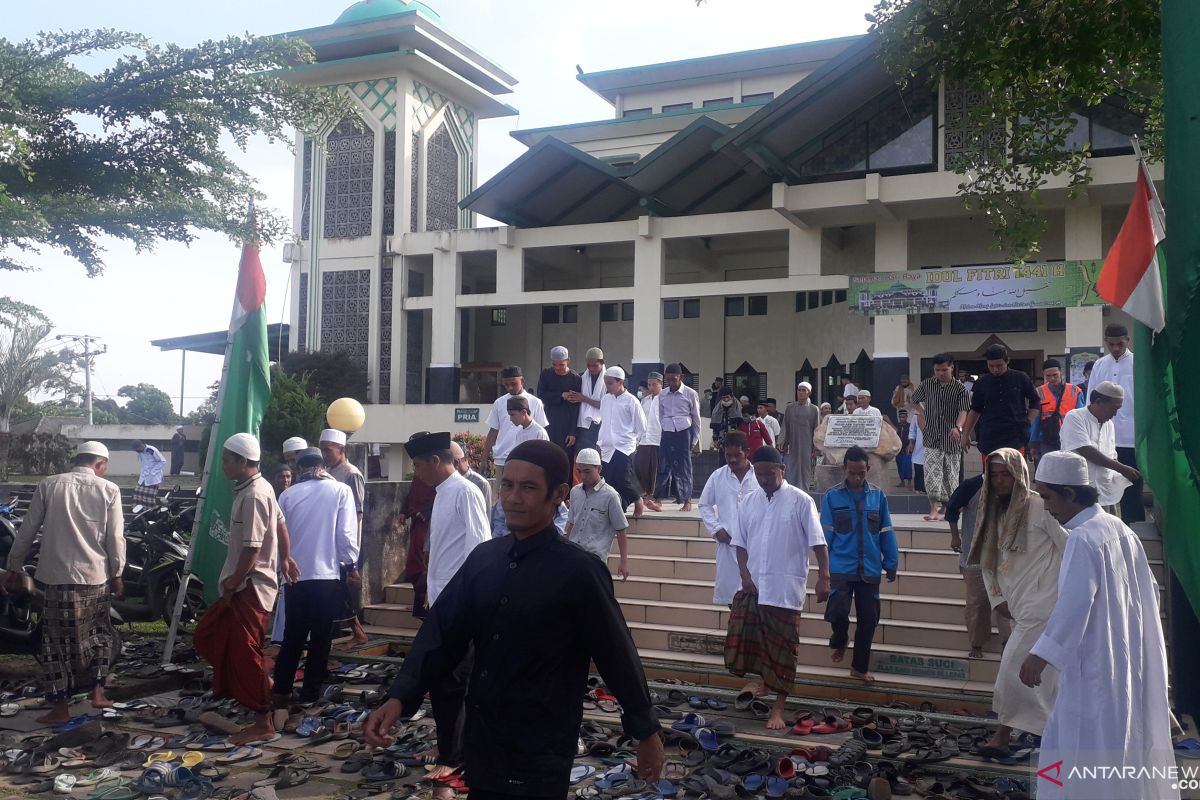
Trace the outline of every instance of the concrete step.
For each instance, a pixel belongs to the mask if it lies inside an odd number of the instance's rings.
[[[614,586],[617,597],[670,602],[696,603],[701,604],[711,602],[713,589],[712,577],[703,580],[648,577],[632,575],[627,581],[615,581]],[[895,597],[922,596],[945,597],[961,600],[965,598],[962,577],[957,574],[922,572],[901,572],[894,583],[880,583],[880,595]],[[811,565],[809,576],[809,586],[815,588],[816,576],[816,565]]]
[[[634,598],[618,598],[627,620],[637,622],[674,623],[693,627],[728,628],[729,607],[710,604],[711,596],[701,603],[667,602]],[[897,596],[881,595],[881,615],[882,619],[949,624],[963,623],[965,603],[962,599],[928,596]],[[413,601],[413,588],[407,584],[395,584],[385,588],[384,603],[392,605],[411,605]],[[809,587],[804,612],[821,616],[824,612],[824,605],[817,603],[814,590]]]
[[[648,653],[655,653],[657,659],[668,662],[692,663],[699,654],[716,659],[710,662],[723,668],[721,654],[725,633],[723,629],[699,628],[668,624],[628,622],[629,630],[642,658],[649,659]],[[934,643],[922,645],[886,641],[887,635],[878,631],[872,652],[901,656],[951,660],[967,665],[968,682],[989,686],[994,683],[1000,657],[998,653],[987,651],[981,659],[965,659],[963,647],[944,647]],[[802,620],[798,662],[799,671],[805,671],[810,667],[830,668],[844,676],[853,650],[852,641],[843,666],[831,664],[828,642],[828,626],[818,618]],[[364,607],[365,623],[368,631],[391,637],[414,637],[420,626],[408,606],[376,605]],[[923,632],[926,641],[934,639],[949,626],[931,626]],[[961,686],[963,681],[948,681]]]

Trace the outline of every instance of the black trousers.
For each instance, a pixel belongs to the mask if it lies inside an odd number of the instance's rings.
[[[332,642],[334,618],[344,606],[344,591],[341,581],[335,580],[303,580],[285,587],[287,612],[283,641],[277,658],[274,676],[273,694],[286,695],[291,693],[302,652],[307,644],[308,652],[300,699],[305,702],[316,700],[328,673],[327,664]]]
[[[862,581],[833,581],[825,615],[825,620],[831,623],[832,633],[829,643],[831,648],[840,649],[845,648],[849,641],[848,631],[850,622],[849,618],[852,603],[857,618],[852,661],[854,671],[861,673],[869,672],[871,660],[871,646],[880,615],[879,584]]]
[[[439,757],[438,764],[457,767],[463,764],[463,735],[465,719],[465,697],[473,664],[473,646],[469,646],[466,656],[455,669],[432,687],[429,692],[433,718],[436,722]]]
[[[1145,517],[1145,511],[1143,499],[1143,481],[1139,480],[1126,489],[1121,499],[1120,506],[1121,518],[1127,524],[1144,521]],[[1121,464],[1138,469],[1135,447],[1117,447],[1117,459]]]
[[[619,494],[623,510],[636,501],[642,496],[643,490],[634,474],[632,462],[632,458],[616,449],[609,461],[603,464],[601,474],[604,480]]]
[[[598,438],[600,427],[600,423],[593,423],[587,428],[583,428],[577,427],[574,431],[576,438],[572,456],[577,455],[582,449],[594,449],[599,450],[598,443]]]

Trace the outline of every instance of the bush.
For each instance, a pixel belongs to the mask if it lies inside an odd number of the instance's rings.
[[[484,449],[485,437],[465,431],[454,436],[454,440],[458,442],[465,452],[472,468],[485,477],[493,477],[494,465],[490,457],[484,463]]]
[[[68,469],[73,448],[71,441],[60,434],[34,433],[13,436],[10,449],[10,463],[15,463],[24,475],[48,475],[63,472]]]
[[[301,381],[307,393],[321,399],[326,405],[342,397],[350,397],[364,403],[368,401],[369,380],[366,371],[343,352],[303,351],[293,351],[284,355],[280,363],[282,370],[291,378]]]
[[[272,369],[271,382],[271,397],[261,425],[259,436],[265,463],[274,462],[281,452],[283,440],[295,436],[301,436],[314,446],[318,440],[325,421],[326,405],[322,400],[309,394],[306,377],[295,378],[277,366]]]

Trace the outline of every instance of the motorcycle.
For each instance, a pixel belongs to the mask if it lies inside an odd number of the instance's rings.
[[[169,494],[158,507],[135,506],[126,530],[126,565],[122,575],[125,587],[125,599],[114,603],[116,609],[127,619],[142,621],[161,619],[170,623],[176,604],[190,542],[189,538],[195,511],[195,499]],[[194,577],[189,583],[180,620],[181,627],[186,630],[197,622],[206,608],[202,583]]]

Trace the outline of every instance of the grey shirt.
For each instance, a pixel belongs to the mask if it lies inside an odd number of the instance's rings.
[[[465,478],[479,489],[484,498],[486,506],[491,509],[493,505],[492,492],[491,485],[489,480],[473,469],[469,469],[464,475]]]
[[[351,488],[356,511],[359,516],[363,514],[365,491],[365,480],[360,470],[347,460],[343,460],[340,464],[334,467],[327,468],[327,473],[337,480],[347,485]]]
[[[615,534],[629,526],[619,494],[602,479],[591,490],[587,490],[581,482],[571,489],[570,506],[567,522],[571,527],[569,539],[606,563]]]

